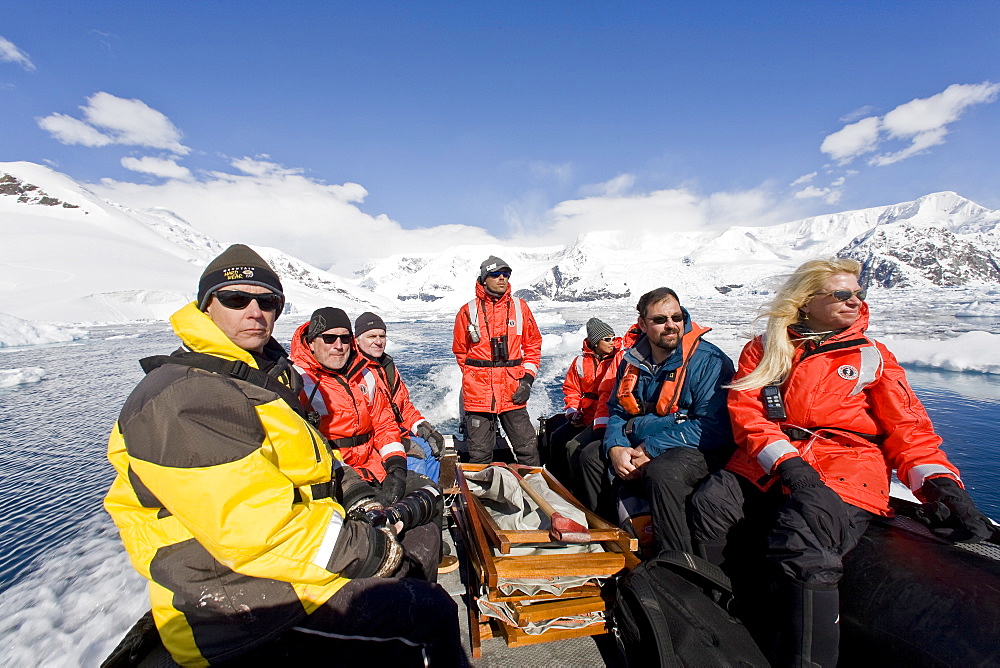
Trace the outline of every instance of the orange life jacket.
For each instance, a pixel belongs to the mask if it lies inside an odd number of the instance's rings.
[[[690,360],[701,339],[711,328],[703,327],[692,322],[691,330],[683,335],[681,341],[682,361],[680,366],[668,374],[661,386],[655,406],[656,415],[663,416],[677,411],[679,399]],[[619,403],[626,412],[633,415],[647,414],[648,409],[640,404],[633,392],[638,380],[638,368],[628,363],[618,386],[617,397]]]

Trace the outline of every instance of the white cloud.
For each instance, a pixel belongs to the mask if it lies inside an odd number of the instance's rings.
[[[953,84],[940,93],[927,98],[919,98],[900,105],[880,118],[872,116],[846,126],[825,138],[820,150],[842,165],[861,155],[875,151],[886,141],[895,140],[910,141],[909,145],[897,151],[877,155],[869,160],[869,165],[882,166],[892,164],[921,153],[934,146],[944,143],[948,131],[948,126],[958,120],[967,108],[975,104],[990,103],[996,100],[1000,91],[1000,84],[995,84],[987,81],[979,84]]]
[[[734,225],[768,225],[795,219],[798,212],[793,213],[789,205],[776,202],[770,192],[763,188],[733,192],[721,192],[703,196],[685,188],[677,188],[625,195],[613,193],[563,201],[547,212],[549,227],[547,232],[515,241],[540,245],[570,242],[583,232],[605,230],[631,230],[665,234],[727,228]]]
[[[830,187],[819,187],[810,185],[803,189],[794,193],[795,199],[805,199],[822,198],[826,203],[833,204],[840,200],[842,196],[842,191],[840,188],[844,181],[843,177],[834,181]]]
[[[558,164],[541,161],[534,161],[529,164],[529,172],[537,179],[541,179],[552,180],[560,184],[564,184],[569,183],[573,176],[573,167],[571,163],[560,163]]]
[[[826,195],[830,192],[830,188],[822,188],[810,185],[805,188],[794,193],[794,197],[801,199],[824,197]]]
[[[105,92],[98,92],[87,99],[87,104],[81,108],[85,120],[80,120],[58,113],[37,120],[39,126],[48,131],[60,142],[68,144],[81,144],[87,146],[103,146],[111,144],[131,145],[166,150],[178,155],[187,155],[191,150],[179,142],[183,134],[165,115],[137,99],[120,98]]]
[[[20,65],[26,71],[33,71],[37,68],[30,59],[28,55],[22,51],[15,45],[0,35],[0,62],[9,62]]]
[[[873,111],[875,111],[875,107],[869,105],[865,105],[845,115],[839,119],[841,122],[850,123],[859,119],[871,116]]]
[[[121,160],[122,166],[130,170],[154,175],[162,178],[188,180],[192,178],[190,170],[180,165],[173,159],[158,158],[146,156],[141,158],[126,157]]]
[[[286,168],[257,156],[234,159],[230,163],[242,173],[211,172],[198,180],[169,180],[160,184],[140,184],[106,179],[89,187],[103,197],[136,209],[160,207],[172,211],[202,231],[226,243],[240,242],[277,248],[324,268],[334,265],[341,274],[348,275],[359,266],[360,261],[399,252],[429,252],[442,249],[442,244],[484,244],[498,241],[481,228],[454,225],[408,231],[385,215],[371,215],[358,208],[368,192],[359,184],[328,185],[301,175],[300,170]]]
[[[817,175],[818,173],[815,171],[808,174],[806,174],[796,179],[788,185],[793,186],[793,187],[811,182]]]
[[[635,177],[631,174],[626,173],[615,177],[605,182],[582,186],[579,190],[582,197],[621,197],[627,195],[632,189],[635,183]]]
[[[65,144],[76,144],[94,147],[105,146],[114,143],[112,138],[102,133],[93,127],[75,118],[63,114],[55,113],[47,117],[37,119],[38,126],[47,131],[57,140]]]
[[[821,145],[820,150],[841,164],[849,162],[859,155],[873,151],[877,148],[881,120],[876,117],[869,117],[846,126],[840,130],[826,137]]]

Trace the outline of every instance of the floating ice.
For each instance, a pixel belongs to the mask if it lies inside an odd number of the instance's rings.
[[[970,331],[950,340],[923,340],[891,339],[883,340],[896,357],[900,363],[921,367],[937,368],[952,371],[966,371],[993,374],[1000,374],[1000,335],[982,331]]]
[[[45,369],[38,367],[26,367],[17,369],[0,369],[0,389],[25,384],[29,384],[38,382],[45,378]]]
[[[25,320],[8,315],[0,313],[0,348],[36,345],[54,343],[67,342],[87,338],[88,334],[84,329],[60,327],[53,325]]]

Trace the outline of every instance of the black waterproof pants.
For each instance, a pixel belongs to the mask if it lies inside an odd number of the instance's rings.
[[[537,434],[526,407],[523,407],[497,414],[493,413],[467,412],[465,417],[470,463],[489,464],[493,459],[493,449],[496,442],[496,422],[499,421],[515,454],[518,464],[538,466],[540,462],[537,446]]]
[[[650,503],[654,534],[660,550],[677,550],[689,552],[693,550],[688,522],[687,501],[696,485],[711,473],[704,454],[699,449],[683,447],[671,448],[656,457],[644,468],[640,484],[624,483],[609,473],[609,466],[600,441],[594,441],[583,448],[579,458],[581,484],[580,499],[583,504],[617,525],[615,502],[618,487],[628,484],[633,492],[646,498]]]
[[[653,459],[644,469],[642,478],[644,495],[650,502],[654,535],[661,550],[677,550],[692,553],[693,549],[688,521],[688,500],[696,486],[709,475],[709,468],[703,453],[696,448],[676,447],[667,450]]]
[[[437,582],[437,571],[441,556],[444,507],[443,502],[444,498],[441,494],[436,502],[434,515],[429,523],[406,530],[400,537],[400,542],[404,550],[404,561],[402,573],[409,577],[419,578],[432,582]],[[405,494],[408,494],[426,485],[440,487],[428,478],[413,471],[407,470]],[[378,483],[369,483],[374,488],[378,488]]]
[[[546,428],[548,432],[546,441],[547,453],[543,458],[546,468],[565,486],[570,489],[575,488],[569,462],[570,456],[568,445],[572,439],[583,431],[588,431],[582,426],[573,424],[562,415],[555,415],[546,422]]]
[[[836,666],[839,650],[839,600],[837,586],[843,574],[843,559],[857,544],[872,518],[871,513],[846,503],[839,509],[848,517],[849,529],[840,545],[830,545],[827,539],[814,533],[801,508],[795,508],[777,485],[768,492],[761,492],[748,481],[728,471],[718,471],[708,478],[691,498],[691,521],[694,541],[700,554],[724,558],[722,565],[732,579],[736,594],[744,604],[744,620],[776,666]]]
[[[457,605],[442,587],[424,580],[408,578],[365,578],[350,581],[297,627],[298,631],[336,640],[329,655],[330,665],[455,666],[469,666],[468,660],[461,645]]]
[[[578,481],[577,498],[586,507],[617,526],[618,520],[615,505],[616,488],[614,483],[616,479],[610,471],[601,440],[594,440],[582,447],[578,452],[576,463],[577,467],[573,474]]]

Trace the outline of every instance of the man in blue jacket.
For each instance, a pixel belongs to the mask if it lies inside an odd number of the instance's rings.
[[[632,485],[650,501],[655,536],[661,549],[692,551],[685,504],[696,484],[726,462],[734,447],[726,403],[726,388],[734,373],[733,362],[719,348],[701,338],[710,330],[693,323],[673,290],[662,286],[643,295],[636,306],[643,335],[624,355],[608,405],[610,415],[603,443],[591,443],[581,456],[583,501],[599,512],[607,513],[615,491],[622,485]]]

